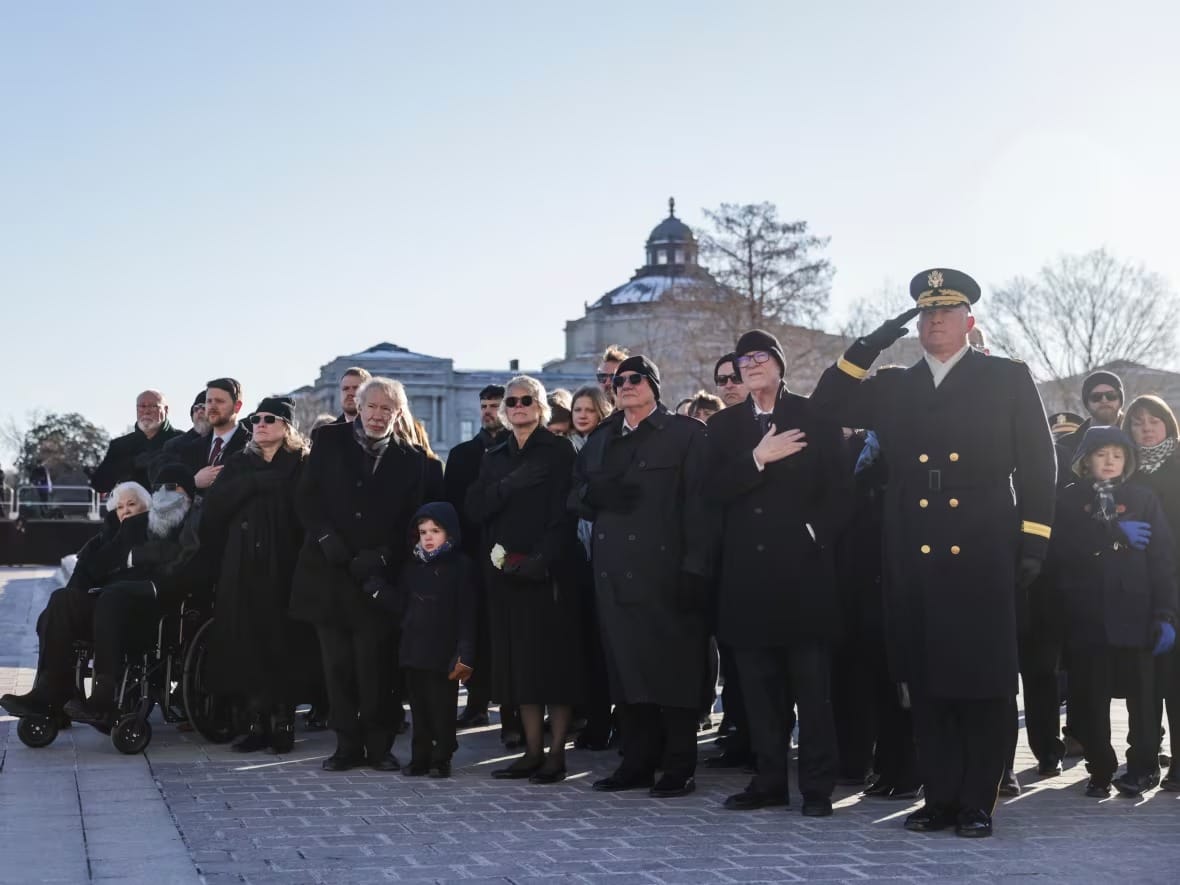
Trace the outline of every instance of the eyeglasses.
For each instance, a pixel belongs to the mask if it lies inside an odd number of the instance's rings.
[[[158,483],[153,486],[153,491],[172,491],[183,490],[183,486],[177,483],[171,482],[166,482],[164,483]]]
[[[757,351],[738,356],[735,361],[738,368],[742,368],[751,366],[755,364],[762,364],[768,362],[771,358],[770,353],[765,351]]]
[[[528,407],[534,405],[534,399],[530,394],[518,397],[514,396],[509,396],[504,399],[505,405],[509,408],[514,408],[520,406]]]
[[[250,416],[249,421],[252,425],[257,425],[260,423],[273,424],[277,421],[286,420],[272,414],[262,415],[255,414]]]
[[[1121,396],[1118,391],[1101,391],[1091,393],[1089,397],[1090,402],[1100,402],[1104,401],[1113,402],[1120,400]]]
[[[614,373],[596,373],[596,379],[599,384],[609,384],[615,376]]]
[[[646,376],[640,373],[632,373],[625,375],[620,375],[616,374],[613,379],[613,385],[616,389],[628,384],[632,386],[638,386],[644,380]]]
[[[731,383],[736,385],[741,383],[740,375],[736,372],[731,374],[719,374],[715,376],[715,380],[716,386],[721,387],[726,386]]]

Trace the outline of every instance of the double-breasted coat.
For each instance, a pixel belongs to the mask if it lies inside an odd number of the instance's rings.
[[[661,404],[635,430],[623,435],[624,412],[616,412],[599,424],[577,457],[571,501],[583,518],[593,521],[592,556],[596,596],[613,702],[698,709],[706,662],[708,594],[702,592],[711,574],[717,515],[711,511],[704,492],[710,461],[705,426],[691,418],[674,414]],[[590,485],[602,479],[632,484],[637,488],[636,503],[629,513],[595,509]]]
[[[777,430],[802,429],[808,446],[791,456],[757,469],[752,452],[764,436],[750,400],[714,414],[708,422],[710,469],[707,485],[709,499],[718,506],[717,521],[722,527],[719,561],[718,639],[734,648],[776,647],[802,640],[831,642],[839,630],[839,609],[835,591],[833,552],[836,539],[852,513],[853,479],[839,425],[816,413],[808,399],[789,392],[783,384],[777,394],[771,421]]]
[[[875,430],[890,472],[885,504],[885,615],[891,667],[895,680],[918,685],[930,697],[959,699],[1008,697],[1017,691],[1017,566],[1022,557],[1044,560],[1051,530],[1056,475],[1053,444],[1041,400],[1025,364],[969,349],[936,387],[925,359],[908,368],[887,368],[867,378],[867,367],[876,355],[858,343],[824,373],[811,397],[813,405],[844,425]]]

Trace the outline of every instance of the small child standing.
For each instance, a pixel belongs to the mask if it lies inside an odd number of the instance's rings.
[[[456,723],[459,682],[471,677],[474,646],[476,596],[474,567],[460,549],[461,540],[458,513],[449,502],[434,502],[423,505],[414,516],[418,540],[393,593],[379,596],[401,617],[399,663],[404,672],[412,716],[412,759],[402,772],[406,776],[450,777],[451,759],[458,745]]]

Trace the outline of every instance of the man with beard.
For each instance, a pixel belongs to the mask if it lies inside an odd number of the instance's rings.
[[[465,502],[468,489],[477,478],[484,453],[499,441],[505,431],[498,414],[505,391],[501,385],[488,385],[479,392],[480,429],[474,438],[457,445],[450,451],[444,476],[444,497],[459,513],[463,551],[472,562],[482,563],[484,552],[478,524],[466,515]],[[483,569],[475,569],[474,573],[479,584],[477,588],[476,638],[473,676],[468,681],[466,707],[456,722],[459,729],[488,725],[488,707],[491,697],[490,636],[486,592],[482,582]]]
[[[205,417],[210,429],[208,433],[177,447],[174,454],[191,468],[198,495],[215,481],[225,462],[231,455],[243,449],[249,438],[249,430],[237,420],[242,406],[242,387],[236,379],[224,377],[211,380],[206,384],[205,401]]]
[[[356,395],[361,385],[372,377],[369,371],[361,367],[351,367],[346,369],[340,380],[339,387],[341,414],[337,416],[334,423],[349,423],[356,419],[358,412]]]
[[[164,454],[160,461],[168,461],[175,460],[176,449],[209,432],[210,426],[205,415],[205,404],[206,392],[203,388],[196,396],[190,409],[191,428],[182,435],[169,440],[164,447]]]
[[[1105,370],[1099,370],[1089,374],[1082,382],[1082,400],[1089,417],[1070,433],[1063,434],[1056,439],[1057,447],[1059,488],[1075,480],[1070,465],[1085,433],[1092,426],[1121,426],[1123,418],[1124,388],[1121,378],[1115,373]]]
[[[112,440],[102,461],[90,474],[90,484],[98,493],[107,494],[120,481],[134,481],[149,488],[152,463],[171,439],[181,436],[182,432],[172,427],[168,417],[168,405],[163,394],[157,390],[149,389],[141,393],[136,400],[136,426],[131,432]]]
[[[148,514],[130,518],[144,521],[142,534],[130,544],[126,560],[127,571],[118,576],[118,580],[91,591],[97,593],[93,619],[94,645],[92,693],[89,699],[75,698],[65,704],[64,712],[71,718],[104,729],[111,727],[117,708],[117,693],[124,657],[152,645],[162,611],[176,606],[188,593],[201,588],[201,569],[193,567],[199,548],[199,508],[192,507],[195,490],[194,480],[184,465],[173,463],[159,468]]]

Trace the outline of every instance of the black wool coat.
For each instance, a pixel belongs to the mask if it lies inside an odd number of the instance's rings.
[[[916,684],[929,696],[939,698],[1000,698],[1014,695],[1018,688],[1016,570],[1021,556],[1043,560],[1051,531],[1056,481],[1054,447],[1040,397],[1026,365],[969,349],[936,389],[925,359],[908,368],[887,368],[865,378],[872,355],[858,342],[834,365],[825,371],[810,399],[814,407],[845,426],[875,429],[890,470],[885,505],[885,619],[891,667],[895,680]]]
[[[771,421],[779,433],[793,428],[805,432],[806,448],[759,471],[751,454],[763,436],[751,399],[714,414],[708,421],[709,475],[706,486],[709,499],[716,507],[713,518],[722,528],[719,560],[718,639],[734,648],[778,647],[802,641],[830,642],[838,636],[840,622],[834,577],[834,545],[853,510],[853,480],[840,427],[816,412],[806,398],[790,393],[783,384],[777,394]]]
[[[483,458],[488,449],[503,440],[482,431],[473,438],[451,449],[445,466],[443,499],[451,503],[459,514],[462,532],[462,549],[474,561],[479,561],[481,546],[479,524],[468,516],[466,508],[466,497],[468,490],[478,477]]]
[[[133,481],[150,490],[157,460],[163,451],[166,443],[172,439],[183,435],[183,432],[172,427],[166,420],[156,434],[150,439],[137,427],[131,432],[112,440],[102,461],[90,476],[90,484],[95,491],[107,494],[120,482]]]
[[[348,626],[376,619],[388,621],[388,616],[353,580],[346,565],[336,566],[327,561],[317,540],[329,531],[335,533],[354,556],[362,550],[384,550],[388,565],[382,576],[391,584],[395,581],[409,549],[413,515],[422,502],[425,458],[421,451],[392,439],[375,472],[356,438],[351,423],[327,425],[319,429],[298,485],[294,502],[307,535],[296,562],[290,609],[293,618],[316,624]]]
[[[682,708],[698,708],[706,661],[708,604],[699,591],[712,575],[717,519],[705,496],[710,461],[705,426],[696,420],[672,413],[662,404],[630,434],[622,435],[623,412],[613,413],[596,428],[577,457],[571,502],[580,516],[594,522],[592,555],[597,607],[614,703],[651,703]],[[590,483],[606,476],[638,486],[638,503],[630,513],[596,510],[588,493]]]
[[[1180,456],[1174,454],[1154,472],[1148,473],[1138,470],[1133,474],[1131,482],[1151,489],[1159,501],[1169,525],[1175,532],[1180,531]],[[1180,556],[1176,556],[1176,568],[1180,571]]]
[[[204,435],[193,437],[186,441],[178,441],[175,446],[169,447],[164,460],[182,463],[194,474],[208,465],[208,459],[212,444],[212,432]],[[225,466],[232,456],[243,450],[251,435],[247,425],[239,421],[233,434],[223,446],[219,463]],[[208,491],[198,490],[198,494],[204,494]]]
[[[1151,541],[1143,552],[1130,547],[1118,528],[1093,519],[1094,491],[1090,481],[1080,480],[1066,487],[1060,495],[1050,553],[1049,568],[1059,590],[1066,615],[1066,638],[1071,647],[1090,648],[1108,646],[1145,649],[1152,647],[1154,622],[1160,618],[1174,619],[1177,606],[1177,584],[1173,533],[1157,496],[1133,478],[1114,490],[1118,519],[1145,521],[1152,525]]]
[[[429,562],[422,562],[412,557],[404,565],[397,586],[396,597],[401,626],[399,661],[401,667],[447,673],[452,671],[458,660],[472,667],[475,660],[476,573],[474,564],[459,550],[452,550]]]

